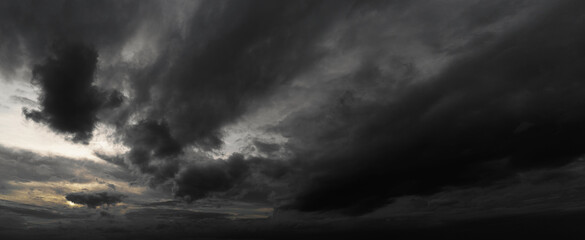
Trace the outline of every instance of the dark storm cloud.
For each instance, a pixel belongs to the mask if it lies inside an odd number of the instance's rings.
[[[42,91],[39,97],[41,110],[30,110],[24,107],[23,112],[27,119],[46,124],[56,132],[73,135],[72,142],[86,142],[90,140],[97,121],[97,112],[105,108],[111,108],[119,106],[122,100],[121,94],[116,91],[107,92],[93,85],[98,55],[94,48],[80,44],[58,43],[53,46],[53,56],[46,59],[44,63],[33,68],[33,84],[40,87]]]
[[[177,156],[182,153],[182,146],[170,135],[168,126],[166,122],[146,121],[141,121],[126,130],[124,137],[125,145],[133,147],[126,156],[131,166],[137,167],[141,172],[153,175],[155,182],[163,182],[175,175],[179,168]]]
[[[195,165],[189,167],[180,172],[175,182],[177,186],[177,189],[175,195],[189,201],[194,201],[206,197],[211,193],[224,192],[229,190],[242,181],[249,172],[249,167],[245,161],[243,156],[239,155],[233,155],[226,160],[217,160],[205,162]]]
[[[443,34],[437,30],[424,31],[420,37],[437,52],[452,54],[463,52],[466,58],[455,63],[440,76],[424,83],[414,84],[384,74],[384,64],[403,67],[395,69],[408,81],[418,74],[412,64],[398,57],[387,63],[382,62],[385,48],[375,49],[380,43],[360,35],[362,26],[358,24],[350,28],[350,36],[343,36],[341,47],[348,47],[354,44],[372,44],[372,61],[364,61],[359,69],[345,77],[347,81],[353,81],[346,90],[337,93],[325,92],[325,98],[334,105],[329,111],[310,107],[291,115],[273,129],[290,139],[285,149],[294,153],[296,158],[292,163],[275,166],[268,164],[251,165],[253,159],[207,161],[184,156],[184,149],[193,146],[203,150],[217,150],[222,144],[222,127],[237,120],[253,105],[267,97],[318,62],[326,54],[315,44],[320,43],[328,27],[348,16],[359,18],[366,12],[394,5],[384,3],[356,5],[348,2],[227,2],[209,1],[201,4],[189,22],[187,33],[168,36],[168,41],[153,64],[131,76],[131,108],[140,109],[137,122],[122,127],[123,143],[131,149],[126,156],[127,164],[152,177],[152,183],[174,182],[176,196],[192,201],[242,186],[257,168],[266,168],[265,175],[275,179],[300,169],[301,188],[291,204],[285,207],[306,211],[339,210],[351,214],[360,214],[384,205],[394,197],[410,194],[423,194],[435,192],[447,185],[463,185],[495,179],[511,174],[519,169],[542,166],[562,165],[581,153],[574,143],[580,132],[566,129],[559,136],[552,107],[540,113],[547,97],[544,90],[557,85],[545,80],[558,76],[568,82],[578,84],[575,80],[566,79],[578,66],[560,70],[576,61],[567,46],[574,46],[577,50],[579,21],[560,23],[555,12],[548,27],[527,26],[520,32],[492,41],[476,39],[463,46],[448,47],[448,41],[464,37],[468,31],[514,14],[521,4],[512,4],[505,13],[475,5],[462,14],[470,21]],[[270,153],[280,149],[278,145],[256,142],[260,152]],[[426,17],[423,22],[440,22],[440,14],[420,14]],[[566,43],[539,34],[548,31],[553,35],[566,36]],[[570,129],[579,124],[572,120],[562,124]],[[539,118],[538,114],[553,115],[552,125],[549,119]],[[500,165],[489,161],[503,158],[508,162]],[[542,151],[533,153],[527,150],[536,146]],[[241,163],[236,171],[230,164]],[[549,26],[555,24],[565,26],[560,28]],[[393,90],[390,98],[385,90]],[[562,93],[552,91],[552,97]]]
[[[251,195],[262,195],[264,202],[271,199],[267,199],[271,189],[267,185],[272,182],[281,181],[294,171],[288,162],[280,160],[252,157],[246,158],[242,155],[238,154],[233,154],[226,160],[221,159],[201,161],[184,166],[174,179],[175,186],[174,195],[189,202],[207,197],[216,196],[241,199],[255,198]]]
[[[179,34],[168,36],[169,44],[162,49],[159,57],[153,64],[132,76],[129,83],[132,87],[132,107],[145,110],[138,117],[139,121],[124,127],[122,139],[131,150],[126,157],[131,166],[135,167],[141,172],[152,176],[151,183],[161,183],[174,179],[178,187],[177,196],[197,199],[206,196],[208,192],[218,192],[229,190],[242,177],[229,165],[237,161],[229,159],[215,163],[201,165],[189,163],[199,160],[181,156],[184,148],[193,146],[203,150],[217,150],[223,145],[221,128],[237,120],[253,102],[260,101],[280,85],[289,81],[321,57],[319,50],[315,45],[329,25],[346,13],[351,6],[351,2],[327,1],[287,1],[283,2],[263,1],[204,1],[198,8],[190,22],[185,37]]]
[[[8,76],[27,63],[33,74],[33,81],[41,90],[39,110],[25,110],[25,117],[46,124],[57,132],[72,135],[75,142],[88,142],[97,122],[114,123],[119,142],[130,149],[124,156],[100,156],[107,161],[145,175],[152,185],[172,185],[176,197],[191,201],[213,196],[222,196],[255,199],[254,194],[289,202],[282,208],[306,211],[337,211],[357,215],[374,210],[401,196],[433,194],[448,186],[485,185],[528,169],[557,167],[568,163],[584,153],[581,138],[585,134],[583,100],[584,26],[578,1],[562,3],[547,14],[537,11],[528,11],[532,16],[515,16],[529,5],[527,1],[479,1],[455,8],[461,2],[379,1],[203,1],[178,22],[161,23],[175,16],[175,8],[166,13],[161,2],[141,1],[53,1],[49,2],[11,1],[0,3],[0,70]],[[213,159],[208,155],[222,149],[225,126],[238,122],[247,113],[300,92],[300,96],[288,105],[300,106],[269,130],[286,137],[287,142],[274,143],[257,140],[251,143],[264,158],[234,154],[226,159]],[[67,198],[92,208],[121,201],[121,195],[102,193],[70,193]],[[129,63],[119,59],[124,46],[139,47],[140,42],[153,52],[151,62],[138,57]],[[326,79],[330,72],[343,71],[355,60],[359,66],[336,79]],[[428,77],[452,57],[459,57],[437,76]],[[319,98],[304,98],[302,87],[319,94]],[[516,21],[523,22],[511,32],[499,32]],[[22,171],[31,178],[46,179],[48,175]],[[301,87],[306,78],[315,80]],[[120,90],[109,91],[107,83]],[[69,170],[76,164],[61,168]]]
[[[259,100],[277,86],[288,81],[319,57],[319,51],[314,45],[328,25],[336,18],[340,17],[349,7],[347,2],[295,1],[276,2],[272,1],[204,1],[190,22],[189,34],[183,39],[177,39],[165,49],[161,56],[149,69],[138,74],[133,82],[135,98],[135,105],[150,101],[152,109],[148,113],[147,117],[155,121],[166,119],[170,133],[181,145],[192,144],[204,149],[215,149],[222,145],[220,128],[238,119],[246,110],[251,101]]]
[[[80,192],[76,193],[71,193],[66,195],[66,199],[74,203],[79,204],[85,205],[89,208],[95,208],[102,205],[114,205],[118,203],[122,202],[122,200],[125,196],[121,194],[117,193],[107,192],[101,192],[91,193]]]
[[[29,76],[27,72],[21,76],[16,73],[22,70],[30,70],[34,78],[34,83],[41,87],[41,110],[25,110],[26,118],[45,123],[57,132],[72,135],[71,140],[78,142],[87,142],[91,137],[91,133],[97,121],[96,114],[102,109],[111,109],[120,105],[124,99],[120,92],[100,89],[98,85],[121,81],[119,75],[114,79],[95,79],[97,72],[110,71],[108,67],[100,67],[97,62],[108,63],[114,61],[113,56],[119,53],[129,38],[135,34],[140,25],[144,24],[143,15],[155,18],[162,16],[158,1],[98,1],[89,3],[63,0],[44,2],[26,1],[7,1],[0,3],[0,33],[3,37],[0,42],[0,74],[5,75],[8,81]]]
[[[386,204],[397,196],[435,193],[446,186],[468,186],[472,184],[488,184],[492,181],[526,169],[555,167],[564,165],[584,154],[585,116],[582,110],[585,106],[582,96],[585,92],[583,83],[585,62],[585,23],[582,19],[582,5],[576,2],[564,2],[535,21],[507,35],[485,48],[480,48],[457,61],[433,79],[401,89],[390,104],[372,102],[358,97],[349,102],[332,97],[330,111],[306,109],[290,116],[274,129],[290,137],[289,148],[297,150],[300,164],[304,165],[306,181],[293,202],[284,207],[307,211],[323,211],[338,210],[348,214],[363,214]],[[383,79],[385,76],[365,75]]]
[[[135,29],[141,22],[139,17],[144,14],[155,16],[159,13],[156,2],[146,1],[105,1],[85,2],[61,0],[47,2],[25,1],[5,1],[0,4],[0,33],[3,37],[0,41],[0,71],[6,75],[12,75],[21,67],[30,61],[34,63],[45,56],[47,47],[53,41],[57,39],[76,42],[88,42],[105,51],[117,51],[124,43],[124,39],[133,34]]]

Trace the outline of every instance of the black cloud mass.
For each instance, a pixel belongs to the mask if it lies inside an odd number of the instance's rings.
[[[25,118],[40,124],[74,143],[90,148],[97,135],[108,135],[108,142],[122,150],[112,154],[93,149],[97,156],[135,177],[116,191],[142,185],[144,194],[162,193],[174,207],[224,203],[264,204],[274,210],[273,219],[333,216],[348,219],[382,215],[405,204],[406,199],[415,199],[405,205],[426,212],[460,205],[464,198],[430,201],[437,196],[453,196],[472,189],[488,194],[529,182],[534,186],[554,182],[578,182],[585,149],[585,4],[578,0],[548,1],[504,0],[400,1],[207,0],[201,1],[44,1],[5,1],[0,3],[0,76],[8,82],[28,80],[39,95],[36,102],[24,96],[12,96],[11,100],[27,106],[21,110]],[[62,193],[68,201],[92,208],[120,203],[157,207],[135,199],[140,193],[89,192]],[[181,212],[181,216],[227,221],[227,212],[210,214]],[[114,215],[104,211],[100,217],[114,219]],[[525,180],[535,175],[541,176],[542,181]],[[11,187],[7,176],[0,183]],[[137,211],[127,216],[149,215]],[[426,204],[416,203],[427,198]],[[11,162],[7,166],[22,166]]]
[[[103,192],[93,193],[77,192],[79,193],[71,193],[66,195],[66,199],[74,203],[78,204],[87,205],[88,208],[95,208],[102,205],[114,205],[121,202],[124,196],[120,194],[116,193]]]
[[[308,147],[309,159],[319,163],[309,168],[311,180],[289,207],[310,211],[341,209],[351,214],[361,214],[387,204],[391,198],[406,195],[435,193],[445,186],[484,183],[528,169],[561,166],[575,160],[584,153],[585,142],[580,138],[584,135],[583,92],[585,37],[583,21],[579,19],[580,8],[571,9],[568,4],[521,31],[511,33],[493,45],[455,62],[435,79],[407,88],[390,104],[373,104],[357,100],[345,110],[332,113],[330,117],[323,119],[322,113],[306,112],[299,117],[288,119],[279,127],[292,136],[305,149],[304,142],[319,143],[317,148]]]
[[[226,161],[220,160],[206,163],[202,166],[195,165],[188,168],[180,173],[176,181],[178,188],[175,195],[185,198],[188,202],[206,197],[208,193],[217,192],[223,192],[232,188],[246,176],[249,167],[244,160],[242,156],[234,155]]]
[[[65,43],[53,45],[53,57],[46,59],[44,64],[33,66],[33,84],[41,87],[43,93],[38,97],[41,105],[41,110],[30,110],[24,107],[23,112],[26,117],[40,123],[45,123],[57,132],[73,134],[73,142],[86,142],[90,139],[97,120],[96,112],[104,108],[118,107],[123,99],[121,93],[114,91],[108,93],[94,86],[94,74],[97,62],[97,53],[93,48],[79,44],[69,44]]]

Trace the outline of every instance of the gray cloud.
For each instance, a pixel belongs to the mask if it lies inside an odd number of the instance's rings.
[[[48,182],[66,181],[76,183],[88,183],[94,181],[96,177],[103,179],[110,179],[126,181],[136,180],[134,176],[120,168],[102,163],[98,163],[88,160],[77,160],[61,157],[42,156],[35,153],[22,150],[15,150],[0,146],[0,183],[7,181],[27,182],[31,181]]]
[[[282,147],[278,144],[272,143],[268,143],[257,140],[256,139],[253,143],[258,152],[267,154],[271,154],[280,150],[281,148]]]
[[[153,209],[146,208],[138,211],[133,211],[124,215],[131,220],[138,220],[146,218],[150,218],[154,216],[161,218],[194,221],[198,221],[208,219],[224,219],[230,216],[229,214],[217,213],[201,212],[197,212],[185,210],[158,209]]]
[[[21,96],[11,96],[10,98],[11,100],[24,105],[31,107],[37,107],[38,105],[39,104],[35,101],[25,97]]]
[[[89,3],[62,0],[54,1],[50,3],[40,3],[26,0],[24,1],[11,1],[3,2],[0,7],[0,34],[4,36],[0,42],[0,49],[3,53],[0,59],[0,69],[3,74],[11,76],[15,73],[17,69],[28,63],[36,63],[47,54],[46,50],[50,43],[58,39],[67,42],[80,42],[91,43],[100,50],[117,52],[123,45],[125,39],[132,35],[140,22],[140,16],[148,15],[152,16],[161,15],[157,1],[101,1]]]

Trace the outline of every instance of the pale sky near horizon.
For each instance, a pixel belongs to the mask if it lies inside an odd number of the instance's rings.
[[[74,158],[81,158],[85,159],[98,160],[94,155],[90,146],[79,145],[66,140],[61,136],[53,132],[45,126],[26,120],[22,112],[22,107],[35,108],[31,104],[27,104],[26,100],[36,101],[38,95],[30,83],[30,81],[12,79],[11,81],[4,80],[0,81],[0,97],[2,101],[2,106],[0,106],[0,132],[3,132],[0,136],[0,144],[8,147],[12,147],[36,152],[40,154],[56,155]],[[92,146],[103,142],[97,142],[93,141]],[[15,97],[27,99],[23,101],[20,101]],[[105,146],[106,149],[110,146]]]

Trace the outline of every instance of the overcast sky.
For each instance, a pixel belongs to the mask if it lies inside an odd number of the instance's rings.
[[[566,237],[580,230],[578,222],[585,218],[585,1],[507,0],[370,1],[174,0],[50,1],[0,0],[0,237],[10,239],[82,239],[284,238],[363,238],[365,234],[384,234],[389,237],[463,237],[469,239],[509,236],[523,237],[526,229],[540,229],[537,236]]]

